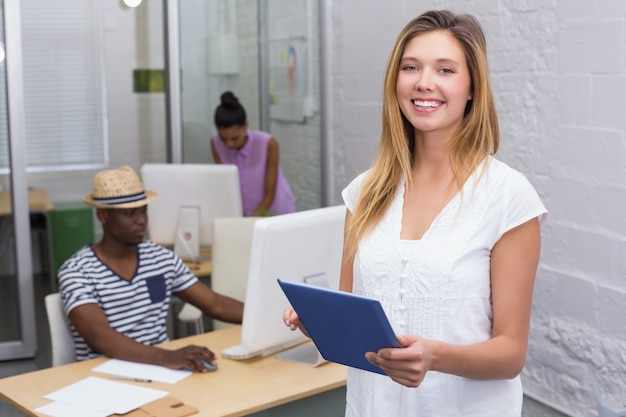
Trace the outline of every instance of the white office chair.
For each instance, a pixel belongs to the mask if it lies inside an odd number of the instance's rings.
[[[215,292],[229,296],[243,302],[245,302],[251,246],[254,222],[260,217],[242,217],[240,218],[215,218],[213,226],[212,263],[211,286]],[[213,319],[213,329],[228,328],[231,324]]]
[[[204,328],[203,315],[202,311],[197,308],[191,304],[185,303],[181,309],[178,314],[178,320],[185,324],[194,324],[196,334],[204,333]]]
[[[57,366],[76,361],[74,343],[72,338],[69,321],[63,307],[59,293],[52,293],[45,296],[45,303],[49,326],[51,342],[52,362],[52,366]]]

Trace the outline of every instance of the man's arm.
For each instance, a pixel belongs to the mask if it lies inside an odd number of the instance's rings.
[[[91,303],[78,306],[70,312],[69,318],[77,331],[89,346],[93,350],[108,357],[141,363],[160,365],[173,369],[188,368],[195,371],[206,372],[200,358],[206,359],[211,363],[215,363],[215,354],[205,347],[191,345],[175,350],[168,350],[157,347],[142,344],[120,333],[111,327],[104,313],[97,304]]]
[[[207,315],[213,318],[226,322],[240,324],[243,317],[243,303],[233,298],[222,295],[215,292],[201,282],[197,282],[188,288],[176,294],[180,299],[195,306],[201,310]]]

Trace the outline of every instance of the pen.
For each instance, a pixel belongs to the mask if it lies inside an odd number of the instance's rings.
[[[139,382],[150,383],[153,381],[149,379],[140,378],[124,377],[116,376],[118,377],[114,377],[111,379],[118,380],[130,381]]]

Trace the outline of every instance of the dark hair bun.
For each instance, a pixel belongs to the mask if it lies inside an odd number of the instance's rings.
[[[221,104],[215,109],[214,119],[215,125],[219,128],[227,128],[233,126],[245,126],[247,119],[246,113],[238,98],[234,95],[232,91],[226,91],[221,94],[220,98]]]
[[[225,107],[231,108],[235,108],[239,106],[239,101],[237,97],[230,91],[225,91],[221,96],[221,105]]]

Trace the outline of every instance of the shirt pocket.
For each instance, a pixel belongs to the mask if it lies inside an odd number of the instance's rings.
[[[146,280],[146,285],[149,293],[150,301],[154,303],[162,302],[166,297],[167,292],[165,276],[161,276],[157,276],[151,277]]]

